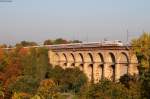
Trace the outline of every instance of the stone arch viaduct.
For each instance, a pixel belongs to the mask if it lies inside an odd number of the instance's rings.
[[[104,78],[104,77],[113,81],[117,81],[120,77],[121,76],[125,74],[132,74],[130,75],[138,74],[138,70],[137,65],[138,67],[138,62],[136,56],[133,52],[130,46],[120,46],[110,45],[104,46],[91,44],[87,45],[66,45],[68,44],[65,45],[49,46],[49,62],[54,66],[58,65],[65,69],[66,68],[72,68],[77,67],[84,72],[87,76],[89,81],[94,81],[95,83]]]

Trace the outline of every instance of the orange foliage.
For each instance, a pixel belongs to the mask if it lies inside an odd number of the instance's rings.
[[[21,63],[21,59],[19,55],[19,53],[23,53],[25,51],[20,52],[22,51],[15,52],[17,51],[11,50],[12,51],[8,52],[8,58],[7,56],[8,60],[7,58],[7,64],[1,72],[0,70],[0,79],[3,83],[3,88],[4,86],[7,90],[8,85],[17,79],[17,77],[21,74],[22,68]],[[3,56],[3,54],[0,49],[0,58],[2,54]]]
[[[21,48],[19,51],[19,55],[26,55],[29,51],[29,49],[27,48]]]
[[[4,56],[4,50],[0,48],[0,60],[2,60]]]
[[[11,84],[10,80],[11,79],[20,75],[21,73],[21,66],[19,62],[14,64],[12,63],[10,63],[0,75],[0,79],[2,80],[5,87],[6,87],[6,84],[7,86],[9,81]],[[12,79],[11,81],[13,81]]]

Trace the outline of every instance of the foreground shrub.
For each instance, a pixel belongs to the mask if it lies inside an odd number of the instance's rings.
[[[30,95],[26,93],[20,92],[22,93],[14,93],[12,97],[12,99],[30,99],[31,95]]]
[[[54,99],[52,98],[57,97],[58,91],[56,84],[52,81],[54,80],[48,79],[44,80],[42,80],[39,87],[37,91],[37,95],[36,93],[35,97],[40,97],[42,99]]]
[[[135,85],[132,85],[132,87],[130,89],[126,88],[123,84],[109,81],[110,80],[103,79],[105,80],[103,80],[96,84],[86,85],[86,87],[83,87],[81,90],[81,97],[85,97],[82,99],[140,99],[140,92],[137,88],[137,87],[136,83]]]

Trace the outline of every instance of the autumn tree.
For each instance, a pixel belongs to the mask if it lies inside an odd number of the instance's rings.
[[[137,56],[138,60],[140,64],[140,66],[141,68],[150,69],[150,34],[145,32],[145,33],[142,34],[139,38],[135,39],[133,39],[131,43],[134,50]]]
[[[23,92],[17,93],[15,92],[11,98],[12,99],[28,99],[32,96],[30,94],[24,93]]]
[[[44,79],[46,80],[42,80],[40,83],[40,85],[37,91],[36,95],[37,95],[42,99],[54,99],[54,97],[57,97],[58,91],[58,89],[56,85],[53,81],[54,80],[48,79]]]
[[[4,98],[4,94],[2,84],[0,82],[0,99],[3,99]]]
[[[0,79],[2,83],[2,87],[4,88],[5,97],[6,95],[8,98],[9,94],[11,94],[8,89],[9,85],[14,82],[15,82],[18,76],[21,75],[22,69],[21,61],[22,53],[21,51],[20,53],[21,48],[15,48],[17,49],[8,50],[10,51],[4,50],[3,55],[3,57],[1,61],[1,66],[3,66],[3,67],[0,72]]]
[[[2,44],[1,46],[0,44],[0,48],[7,48],[7,45],[6,44]]]
[[[18,76],[16,81],[9,86],[9,89],[13,92],[19,92],[34,93],[37,89],[41,80],[45,79],[46,71],[47,73],[48,61],[48,52],[46,48],[31,48],[28,53],[28,54],[23,57],[22,57],[21,61],[23,68],[23,69],[20,76]]]
[[[7,65],[6,60],[6,54],[3,49],[0,48],[0,70],[1,72],[6,65]]]

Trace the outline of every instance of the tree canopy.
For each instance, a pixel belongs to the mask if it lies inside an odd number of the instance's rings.
[[[136,54],[139,62],[140,63],[140,67],[144,67],[146,69],[150,69],[150,33],[146,33],[146,32],[142,34],[139,38],[135,39],[133,39],[131,43]]]
[[[24,41],[20,41],[22,42],[16,44],[16,46],[21,46],[25,47],[30,46],[35,46],[39,45],[35,42]]]

